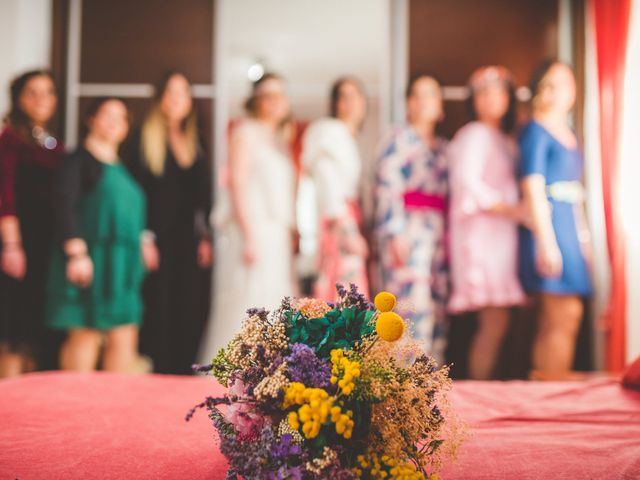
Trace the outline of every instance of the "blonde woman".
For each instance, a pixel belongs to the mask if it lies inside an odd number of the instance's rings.
[[[190,372],[190,368],[195,359],[198,345],[208,313],[209,273],[212,260],[211,236],[208,221],[210,206],[210,179],[204,155],[200,146],[196,112],[188,79],[182,73],[170,73],[157,88],[155,100],[130,148],[129,163],[132,172],[143,188],[148,199],[146,239],[155,246],[156,258],[152,267],[155,271],[148,278],[144,286],[145,320],[141,333],[140,351],[152,358],[155,372],[180,374]]]
[[[221,219],[217,237],[218,259],[215,271],[215,304],[213,320],[203,343],[201,360],[208,363],[220,348],[224,346],[239,329],[247,308],[254,307],[276,308],[284,296],[295,294],[292,270],[292,233],[294,226],[294,209],[295,181],[292,161],[282,137],[282,126],[289,114],[289,104],[285,93],[283,80],[275,74],[267,74],[253,84],[252,95],[246,103],[248,117],[233,129],[230,141],[228,198],[231,204],[230,213],[225,219]]]

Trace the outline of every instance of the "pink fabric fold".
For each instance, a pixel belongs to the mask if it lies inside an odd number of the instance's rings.
[[[430,209],[440,211],[445,211],[446,205],[446,200],[443,196],[428,194],[421,191],[409,191],[404,193],[404,203],[406,210],[411,211]]]

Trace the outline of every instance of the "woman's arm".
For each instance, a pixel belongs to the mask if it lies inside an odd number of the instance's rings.
[[[125,143],[121,149],[124,162],[129,171],[139,185],[142,189],[147,199],[147,208],[145,212],[145,229],[141,237],[141,245],[143,262],[147,270],[154,271],[158,269],[160,265],[160,255],[156,240],[155,225],[152,225],[151,216],[152,218],[150,205],[153,200],[150,195],[153,178],[151,173],[144,163],[141,148],[141,133],[137,129]]]
[[[212,179],[204,157],[200,153],[195,160],[194,167],[194,177],[196,192],[196,227],[199,238],[197,250],[197,255],[198,265],[202,268],[210,268],[213,261],[212,234],[212,229],[210,223],[210,215],[212,203],[211,192]]]
[[[2,242],[2,248],[1,267],[3,272],[10,277],[18,279],[22,279],[26,273],[26,256],[22,247],[19,221],[17,216],[11,215],[0,217],[0,235]]]
[[[487,165],[487,161],[493,154],[492,140],[489,134],[483,126],[470,125],[456,136],[449,147],[450,169],[450,185],[453,201],[451,207],[452,215],[460,217],[475,215],[481,213],[491,213],[505,215],[509,213],[509,206],[505,204],[501,191],[487,184],[483,179]]]
[[[0,263],[3,272],[9,276],[18,279],[22,279],[26,273],[27,263],[22,244],[20,224],[15,203],[15,181],[18,157],[15,149],[5,144],[0,152],[0,240],[2,244],[2,255]]]
[[[0,237],[2,240],[3,246],[21,246],[21,237],[19,221],[16,215],[8,215],[0,218]]]
[[[251,213],[246,199],[250,196],[248,181],[250,173],[252,152],[250,146],[251,138],[247,138],[247,131],[236,131],[231,140],[229,148],[230,188],[230,199],[235,218],[240,230],[244,242],[243,251],[243,257],[246,264],[252,264],[256,259],[256,253],[255,240],[252,224]],[[238,128],[243,129],[240,125]]]
[[[86,287],[91,284],[93,273],[93,265],[89,255],[87,244],[82,237],[77,216],[77,206],[83,192],[83,158],[79,153],[66,156],[55,178],[54,187],[55,220],[56,226],[63,250],[67,258],[67,277],[70,282],[80,287]]]
[[[406,222],[405,217],[404,193],[406,180],[402,172],[402,164],[406,161],[405,154],[401,148],[395,136],[391,136],[383,145],[377,167],[376,184],[375,190],[376,194],[376,228],[379,236],[383,239],[388,241],[388,249],[387,253],[390,257],[392,264],[398,267],[405,265],[410,254],[410,247],[404,235]]]
[[[538,173],[524,178],[521,183],[524,203],[529,214],[531,226],[537,245],[537,267],[540,274],[546,277],[558,277],[562,271],[562,257],[557,242],[551,219],[551,207],[546,194],[546,185],[545,178]]]
[[[196,199],[197,231],[199,238],[211,239],[211,233],[210,216],[212,205],[212,178],[205,158],[200,153],[194,162],[193,172],[194,174],[193,179]]]
[[[593,268],[593,249],[591,239],[591,234],[589,228],[585,206],[585,202],[583,200],[580,205],[576,205],[576,216],[578,233],[578,238],[583,255],[585,258],[587,265],[590,270]]]
[[[360,159],[343,158],[344,153],[344,142],[339,132],[336,136],[335,126],[322,123],[313,126],[307,131],[304,140],[303,160],[313,179],[316,191],[316,198],[319,214],[330,230],[339,238],[341,250],[347,253],[365,257],[368,255],[368,247],[356,221],[350,213],[348,203],[349,199],[344,179],[340,178],[340,164]]]
[[[559,276],[562,271],[562,257],[557,242],[552,220],[551,205],[547,197],[546,182],[549,141],[548,137],[532,124],[524,130],[520,140],[521,161],[520,166],[522,180],[521,187],[524,205],[530,222],[529,227],[532,231],[536,242],[536,266],[540,275],[551,278]]]

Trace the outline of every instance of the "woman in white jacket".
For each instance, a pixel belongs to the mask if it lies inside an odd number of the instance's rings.
[[[335,283],[346,284],[355,283],[363,294],[368,294],[368,284],[366,270],[368,251],[367,243],[360,230],[362,219],[358,198],[362,164],[356,138],[366,115],[366,97],[359,81],[350,77],[343,77],[335,82],[331,90],[330,117],[318,120],[310,125],[304,137],[302,159],[305,167],[314,180],[317,196],[317,204],[320,223],[319,260],[319,274],[313,295],[326,301],[334,301],[336,297]]]

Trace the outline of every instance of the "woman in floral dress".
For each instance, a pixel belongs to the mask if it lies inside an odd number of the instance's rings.
[[[441,87],[437,80],[428,75],[418,75],[409,82],[406,95],[408,124],[394,129],[384,142],[378,168],[376,195],[376,223],[385,288],[397,296],[402,313],[411,320],[414,337],[420,341],[425,351],[442,362],[446,345],[445,310],[448,283],[445,244],[445,210],[447,191],[447,166],[444,154],[447,142],[436,135],[435,128],[443,116]]]

